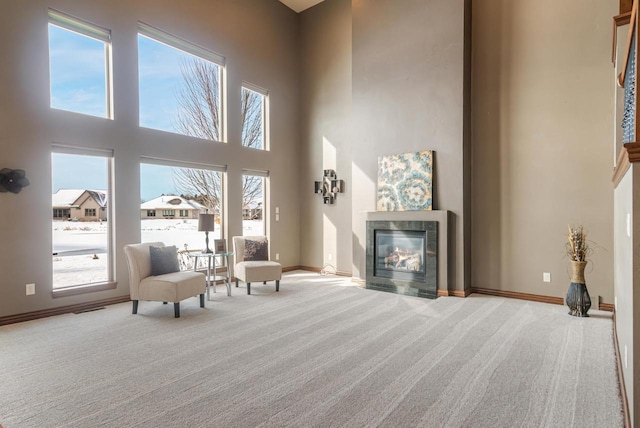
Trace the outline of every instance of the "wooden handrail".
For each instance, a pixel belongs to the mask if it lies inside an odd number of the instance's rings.
[[[613,17],[613,21],[612,54],[612,62],[615,63],[617,54],[617,28],[624,25],[628,25],[630,23],[631,11],[623,13]]]
[[[638,1],[634,0],[631,13],[629,29],[627,37],[627,41],[624,60],[622,64],[622,68],[621,72],[618,77],[618,83],[620,87],[624,87],[626,75],[626,71],[629,57],[632,53],[631,50],[631,46],[634,32],[637,32],[637,13]],[[636,44],[636,51],[637,49],[637,42]]]

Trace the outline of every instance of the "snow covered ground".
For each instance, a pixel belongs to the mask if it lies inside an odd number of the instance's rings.
[[[87,283],[108,281],[107,262],[107,222],[78,222],[52,221],[53,239],[53,287],[58,288]],[[198,219],[179,220],[161,219],[142,219],[141,224],[141,236],[142,242],[162,241],[167,245],[175,245],[180,249],[201,249],[205,248],[205,233],[197,230]],[[252,220],[244,220],[243,225],[243,235],[263,235],[262,221]],[[213,249],[213,240],[220,238],[220,228],[209,234],[209,247]],[[232,243],[227,241],[227,249],[232,250]]]

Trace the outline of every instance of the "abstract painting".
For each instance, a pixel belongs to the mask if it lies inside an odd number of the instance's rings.
[[[403,211],[432,210],[432,190],[433,154],[431,150],[412,153],[380,156],[378,160],[377,205],[377,211]]]

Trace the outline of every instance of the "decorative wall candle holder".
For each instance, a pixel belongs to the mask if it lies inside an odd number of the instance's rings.
[[[29,185],[29,181],[26,177],[25,171],[21,169],[14,169],[4,168],[0,170],[0,192],[9,192],[17,194],[25,187]]]
[[[330,169],[325,169],[323,172],[323,178],[319,181],[315,181],[314,186],[314,193],[322,195],[324,204],[333,204],[337,196],[337,193],[342,193],[344,190],[344,181],[337,179],[337,176],[334,170]]]

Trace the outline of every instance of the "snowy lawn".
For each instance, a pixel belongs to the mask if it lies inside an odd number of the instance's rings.
[[[53,241],[53,288],[58,288],[87,283],[108,281],[107,262],[107,222],[80,222],[52,221]],[[203,249],[205,245],[205,233],[197,230],[198,220],[143,219],[141,223],[141,232],[142,242],[162,241],[166,245],[174,245],[179,249],[187,248],[191,250]],[[244,220],[243,225],[243,235],[261,235],[263,230],[262,221],[256,220]],[[220,228],[209,234],[209,247],[213,249],[213,240],[220,238]],[[232,242],[227,242],[227,249],[232,251]]]

